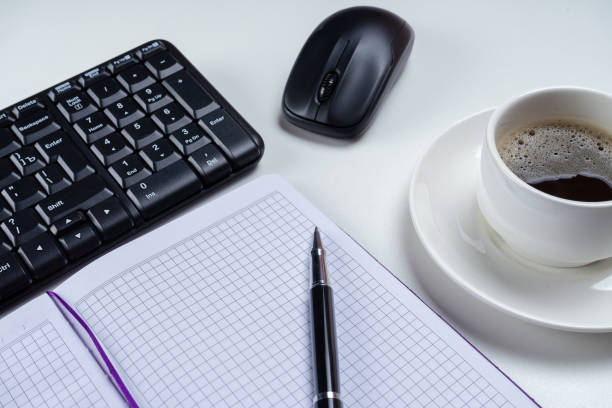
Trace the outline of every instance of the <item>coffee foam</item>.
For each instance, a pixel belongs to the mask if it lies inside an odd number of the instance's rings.
[[[498,152],[505,163],[518,177],[531,184],[543,181],[575,176],[579,174],[599,178],[612,186],[612,135],[601,129],[585,124],[561,120],[535,123],[529,126],[522,127],[503,135],[497,143]]]

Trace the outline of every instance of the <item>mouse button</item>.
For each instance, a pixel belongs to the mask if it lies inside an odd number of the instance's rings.
[[[294,114],[313,121],[319,106],[315,97],[320,87],[321,82],[328,71],[334,68],[347,43],[344,39],[336,42],[324,41],[319,37],[324,34],[315,32],[305,45],[297,59],[292,70],[286,86],[284,100],[285,107]]]
[[[356,125],[362,120],[373,103],[380,89],[383,85],[387,73],[393,61],[393,56],[386,42],[383,47],[376,38],[369,40],[362,38],[340,76],[340,80],[329,102],[321,106],[315,120],[335,127],[347,127]]]

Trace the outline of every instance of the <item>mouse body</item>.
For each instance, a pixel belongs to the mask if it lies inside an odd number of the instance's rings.
[[[310,35],[299,54],[288,78],[283,97],[282,108],[285,115],[291,123],[311,131],[338,138],[352,138],[358,136],[366,129],[381,98],[400,72],[411,51],[414,40],[414,31],[403,19],[388,11],[373,7],[353,7],[339,11],[325,19]]]

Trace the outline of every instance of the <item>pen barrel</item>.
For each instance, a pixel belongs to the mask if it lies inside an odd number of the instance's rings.
[[[339,369],[337,351],[333,296],[332,288],[328,285],[318,284],[311,287],[311,310],[313,375],[315,390],[314,407],[321,408],[341,408],[342,404],[339,398],[340,392]]]

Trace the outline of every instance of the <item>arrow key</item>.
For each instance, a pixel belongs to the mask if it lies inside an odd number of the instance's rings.
[[[126,211],[116,198],[112,197],[93,207],[87,212],[87,214],[96,228],[101,234],[105,240],[109,240],[118,236],[129,230],[133,227],[133,222]]]
[[[101,239],[98,237],[90,223],[86,222],[80,224],[60,235],[58,239],[65,252],[68,254],[69,259],[73,260],[79,258],[88,253],[94,251],[97,247],[101,245]]]
[[[54,238],[49,233],[44,233],[39,235],[35,238],[25,243],[19,247],[18,252],[21,257],[35,279],[41,279],[49,275],[63,267],[67,262]]]
[[[82,212],[77,211],[61,218],[57,221],[51,225],[50,229],[53,234],[56,235],[60,234],[78,224],[86,220],[86,218]]]

